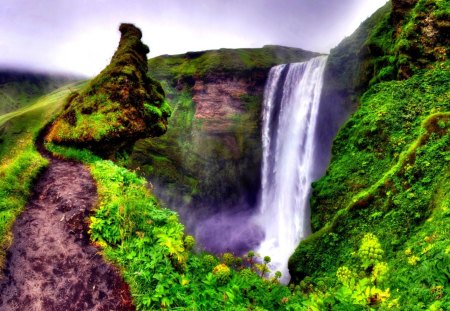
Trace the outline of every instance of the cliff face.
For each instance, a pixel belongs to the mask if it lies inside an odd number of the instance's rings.
[[[448,46],[448,38],[443,31],[446,26],[441,17],[449,15],[449,1],[420,0],[415,3],[411,1],[392,1],[392,10],[389,4],[364,23],[354,35],[344,41],[330,56],[330,64],[337,58],[334,54],[360,34],[362,38],[347,53],[359,55],[349,76],[345,70],[336,71],[336,77],[341,73],[344,81],[348,81],[350,88],[334,84],[331,90],[338,93],[340,87],[349,89],[343,98],[351,98],[353,92],[356,110],[341,129],[334,141],[331,162],[325,176],[313,184],[311,206],[313,235],[301,242],[289,262],[289,269],[295,283],[309,276],[312,284],[329,280],[346,269],[355,275],[350,277],[356,284],[364,278],[376,280],[371,287],[396,289],[391,298],[397,299],[402,310],[411,310],[421,303],[425,308],[435,304],[435,298],[424,293],[432,292],[432,283],[427,283],[426,278],[437,280],[446,273],[442,267],[446,265],[450,243],[444,233],[449,226],[446,212],[449,200],[446,190],[449,186],[449,131],[450,95],[448,87],[450,80],[448,54],[443,52]],[[371,264],[364,262],[362,269],[359,259],[364,257],[364,253],[359,252],[361,243],[368,234],[383,250]],[[389,271],[381,285],[373,275],[376,263],[382,263]],[[433,21],[433,30],[428,34],[420,24],[427,21]],[[369,294],[368,301],[373,300],[377,306],[383,305],[380,298]],[[439,302],[442,307],[450,305],[447,299]],[[410,48],[419,47],[419,54],[414,54]],[[422,291],[423,295],[413,294]],[[347,68],[342,65],[335,68]]]
[[[258,49],[224,50],[189,53],[183,55],[163,56],[149,60],[149,74],[162,82],[173,112],[167,133],[159,138],[138,141],[130,158],[132,168],[139,168],[144,175],[149,177],[154,186],[158,188],[159,197],[175,208],[182,206],[187,208],[179,211],[186,224],[191,230],[200,219],[221,210],[244,210],[253,208],[256,204],[260,184],[261,154],[260,114],[265,82],[270,68],[276,64],[308,60],[318,54],[297,49],[271,46]],[[191,223],[192,217],[197,219]]]
[[[131,145],[140,138],[162,135],[167,129],[167,119],[170,115],[170,108],[166,102],[164,91],[159,83],[147,77],[147,60],[146,55],[149,51],[148,47],[141,42],[142,32],[132,24],[122,24],[120,27],[121,37],[118,48],[111,60],[110,64],[79,93],[74,93],[69,97],[63,112],[53,123],[46,140],[62,144],[70,144],[89,148],[101,154],[112,155],[121,148]]]
[[[359,28],[350,36],[346,38],[336,47],[331,50],[329,55],[324,73],[324,80],[317,122],[316,141],[321,142],[316,146],[315,155],[319,163],[328,164],[330,159],[330,147],[339,129],[348,118],[351,113],[357,109],[359,101],[359,97],[367,88],[372,77],[374,69],[371,60],[371,56],[366,43],[372,29],[389,13],[391,6],[389,2],[361,24]],[[326,167],[317,167],[318,178],[326,169]]]

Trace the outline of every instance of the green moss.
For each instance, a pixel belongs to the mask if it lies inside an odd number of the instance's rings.
[[[172,112],[164,99],[165,95],[160,83],[147,77],[147,62],[146,55],[150,49],[140,41],[142,35],[139,29],[130,24],[121,24],[120,29],[122,34],[119,46],[109,65],[82,90],[69,98],[65,109],[61,115],[54,123],[46,139],[57,143],[77,145],[87,147],[101,154],[111,156],[121,148],[126,147],[141,138],[162,135],[167,129],[167,120]]]
[[[433,302],[432,287],[439,283],[432,282],[423,290],[423,283],[417,280],[419,273],[412,273],[413,265],[407,263],[408,259],[412,263],[418,259],[402,255],[405,248],[415,243],[424,235],[441,235],[443,218],[442,206],[446,205],[445,196],[435,194],[448,186],[445,180],[449,170],[450,138],[447,125],[450,115],[450,94],[447,86],[450,81],[449,62],[435,64],[434,69],[419,73],[404,81],[394,81],[376,84],[365,93],[361,100],[361,105],[338,134],[334,144],[332,162],[325,176],[313,185],[312,212],[312,226],[316,232],[301,243],[289,262],[290,270],[295,280],[308,276],[330,276],[340,266],[354,263],[354,254],[364,232],[374,232],[383,247],[389,266],[398,267],[391,272],[388,282],[389,287],[399,289],[396,295],[404,309],[411,309],[418,303],[429,307]],[[434,253],[436,265],[440,266],[446,260],[445,249],[450,246],[449,242],[441,242],[440,250]],[[410,301],[414,291],[426,291],[430,293]],[[437,277],[443,270],[431,270],[429,278]],[[442,300],[443,305],[449,304],[448,300]]]
[[[401,79],[408,78],[419,70],[430,66],[437,61],[444,61],[448,59],[448,53],[449,40],[445,33],[449,30],[448,18],[446,19],[450,14],[450,2],[447,0],[419,0],[415,6],[399,21],[394,21],[393,13],[387,11],[382,21],[371,31],[366,43],[370,51],[370,66],[373,72],[373,77],[370,83],[372,84],[399,78]]]

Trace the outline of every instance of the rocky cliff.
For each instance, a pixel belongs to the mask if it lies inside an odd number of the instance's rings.
[[[142,173],[147,176],[158,190],[159,197],[171,206],[179,210],[184,221],[192,232],[200,221],[219,211],[244,211],[255,207],[258,197],[260,183],[261,155],[260,113],[265,82],[270,68],[275,64],[304,61],[319,54],[298,49],[276,46],[267,46],[260,49],[240,49],[236,50],[224,49],[215,51],[193,52],[181,55],[157,57],[149,60],[149,74],[162,82],[173,111],[168,132],[160,138],[142,140],[137,143],[130,157],[131,168],[139,168]],[[211,249],[224,251],[219,240],[209,243],[200,237],[200,241]]]

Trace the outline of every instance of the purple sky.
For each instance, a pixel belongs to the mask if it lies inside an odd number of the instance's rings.
[[[97,74],[109,61],[117,45],[119,37],[118,27],[121,22],[130,22],[141,28],[144,34],[143,40],[151,49],[149,57],[165,54],[174,54],[207,49],[249,47],[260,47],[266,44],[277,44],[297,47],[320,52],[327,52],[346,36],[352,33],[362,21],[387,1],[385,0],[125,0],[0,0],[0,65],[17,66],[36,69],[62,71],[93,75]]]

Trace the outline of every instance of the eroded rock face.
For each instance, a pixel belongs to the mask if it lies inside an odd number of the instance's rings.
[[[216,81],[206,84],[202,81],[196,81],[196,82],[193,88],[193,99],[196,105],[195,119],[207,119],[214,118],[219,120],[228,118],[237,113],[239,113],[243,110],[240,98],[247,93],[247,83],[242,80],[230,80],[226,81]]]
[[[194,117],[195,119],[204,121],[205,130],[209,132],[215,132],[227,129],[232,122],[232,118],[245,113],[246,109],[243,97],[253,93],[259,94],[263,91],[261,85],[257,86],[244,79],[233,79],[232,77],[228,79],[220,79],[208,82],[203,80],[196,80],[192,89],[193,99],[196,108]]]
[[[54,121],[46,140],[57,143],[87,147],[103,155],[112,155],[119,149],[131,145],[140,138],[164,135],[167,129],[167,120],[171,113],[170,107],[165,100],[165,94],[159,82],[153,80],[147,77],[147,55],[149,48],[141,42],[142,32],[132,24],[122,24],[119,29],[121,33],[121,37],[118,48],[113,57],[110,64],[83,89],[78,93],[73,93],[68,99],[63,113]]]
[[[418,1],[419,0],[392,0],[392,13],[394,25],[398,26],[403,20],[405,15],[413,8]]]

